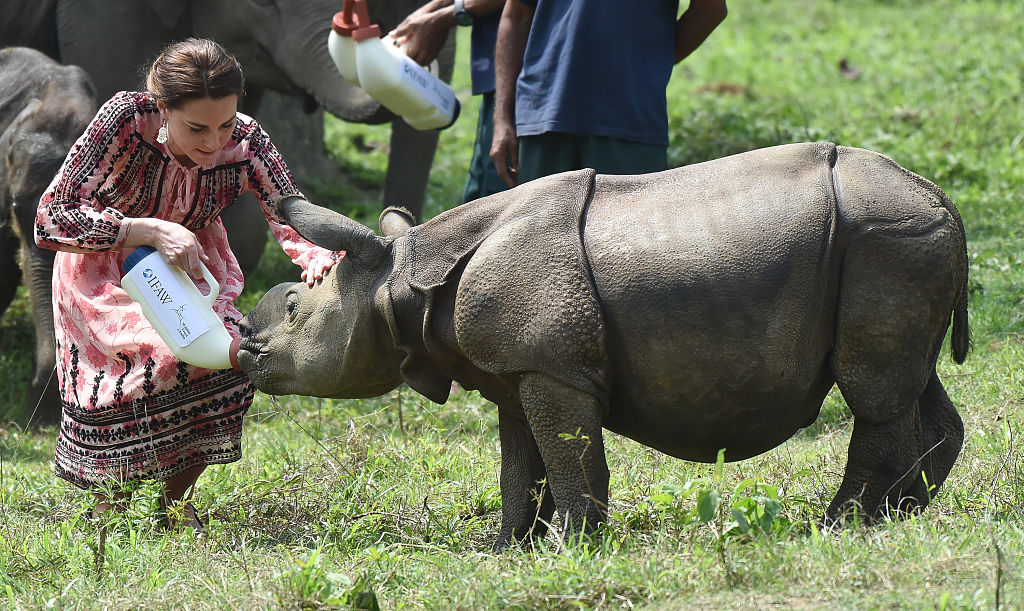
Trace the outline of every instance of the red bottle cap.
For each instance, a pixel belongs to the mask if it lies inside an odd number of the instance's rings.
[[[335,14],[332,20],[332,30],[341,36],[350,37],[357,41],[363,40],[373,37],[380,37],[381,32],[379,26],[375,24],[371,24],[365,0],[345,0],[342,11]]]

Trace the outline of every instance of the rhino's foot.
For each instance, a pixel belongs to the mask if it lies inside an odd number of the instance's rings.
[[[833,503],[818,521],[818,527],[822,530],[838,530],[849,526],[864,525],[869,526],[884,520],[899,520],[918,514],[927,506],[927,502],[920,502],[917,498],[910,496],[905,496],[892,503],[886,502],[878,504],[873,511],[867,511],[859,501],[852,499],[840,504]]]
[[[921,464],[922,475],[906,493],[921,500],[922,507],[927,506],[946,479],[961,452],[964,438],[963,422],[934,371],[925,390],[918,402],[922,429],[923,453]]]
[[[546,526],[543,532],[532,531],[526,535],[521,537],[517,537],[513,534],[500,533],[491,546],[492,553],[502,553],[507,550],[514,549],[531,550],[535,549],[536,545],[545,538]]]

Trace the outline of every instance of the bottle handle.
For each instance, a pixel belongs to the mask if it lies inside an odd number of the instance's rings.
[[[204,263],[200,262],[202,269],[203,277],[210,286],[210,290],[207,295],[203,295],[200,293],[205,301],[207,306],[212,308],[213,305],[220,292],[220,285],[213,275]]]

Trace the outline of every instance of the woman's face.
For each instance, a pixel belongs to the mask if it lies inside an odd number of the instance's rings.
[[[166,122],[168,133],[167,147],[179,162],[186,166],[203,165],[211,162],[219,150],[225,146],[235,126],[238,97],[233,94],[219,99],[203,98],[186,101],[177,109],[167,108],[162,101],[158,102],[158,108]]]

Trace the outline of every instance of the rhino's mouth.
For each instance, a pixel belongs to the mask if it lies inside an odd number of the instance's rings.
[[[252,377],[252,374],[259,372],[261,363],[265,359],[268,354],[268,350],[250,338],[244,338],[240,344],[237,356],[238,362],[243,372]]]

